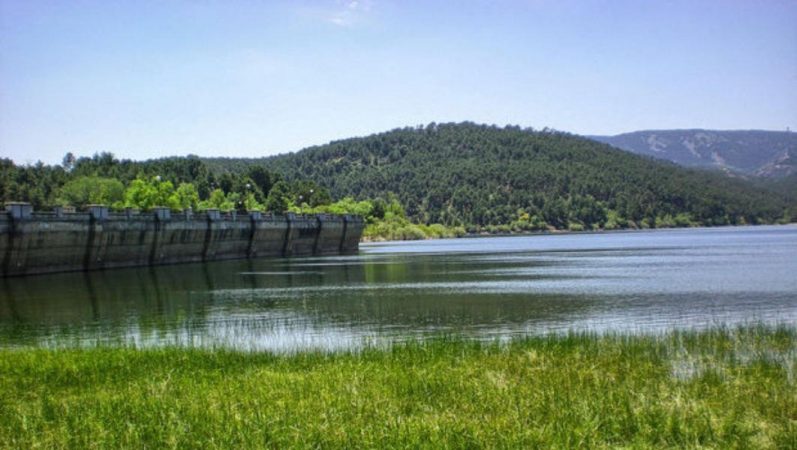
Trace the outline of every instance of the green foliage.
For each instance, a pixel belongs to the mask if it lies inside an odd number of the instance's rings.
[[[205,163],[195,156],[144,161],[119,160],[109,153],[96,154],[92,157],[75,158],[71,152],[64,157],[63,166],[47,166],[40,163],[34,166],[15,166],[11,160],[0,159],[0,201],[30,201],[36,209],[48,209],[55,205],[68,203],[77,206],[92,203],[106,204],[115,208],[132,207],[146,210],[159,205],[175,209],[217,207],[225,210],[240,209],[262,210],[268,191],[281,177],[263,167],[252,166],[245,176],[229,173],[215,174],[210,172]],[[305,183],[302,187],[307,187],[317,193],[311,200],[318,204],[329,198],[328,190]],[[288,199],[295,195],[288,184]]]
[[[523,210],[518,210],[517,218],[509,224],[509,230],[516,232],[528,232],[543,231],[547,229],[548,225],[541,216],[537,214],[531,215],[527,212]]]
[[[267,194],[271,189],[280,179],[279,175],[271,172],[262,166],[255,165],[248,168],[246,175],[250,179],[252,184],[262,193]]]
[[[132,181],[130,185],[125,192],[124,201],[124,206],[145,210],[149,210],[155,207],[166,207],[177,210],[181,208],[181,200],[175,191],[173,184],[169,181],[162,181],[158,177],[154,177],[148,180],[141,178]]]
[[[40,162],[34,165],[26,166],[17,166],[9,159],[0,158],[0,201],[4,202],[15,201],[23,201],[30,202],[36,210],[47,209],[59,204],[58,197],[61,187],[74,176],[67,173],[61,166],[47,166]]]
[[[607,230],[611,230],[620,229],[628,227],[628,221],[624,218],[616,211],[611,209],[607,211],[607,219],[604,228]]]
[[[584,229],[773,223],[797,221],[797,175],[755,184],[717,174],[688,170],[634,155],[579,137],[548,130],[537,131],[515,127],[502,128],[463,123],[400,129],[367,137],[335,142],[293,154],[264,159],[203,159],[193,156],[142,161],[120,160],[107,152],[79,158],[67,153],[61,166],[34,165],[18,166],[8,159],[0,159],[0,201],[30,201],[38,211],[66,202],[84,203],[90,185],[85,179],[116,179],[129,189],[123,200],[114,202],[116,186],[107,185],[105,194],[94,194],[114,207],[131,206],[146,209],[159,205],[174,208],[264,209],[272,212],[321,210],[335,198],[371,199],[370,224],[381,218],[392,224],[383,226],[391,235],[420,236],[418,229],[429,235],[426,225],[410,227],[394,217],[401,216],[416,224],[438,223],[451,229],[463,227],[472,232],[520,232],[578,228]],[[348,206],[338,209],[357,213]]]
[[[329,204],[331,201],[331,197],[327,189],[320,186],[313,181],[299,180],[291,184],[292,199],[291,197],[292,203],[300,205],[306,205],[312,208],[323,205]]]
[[[351,197],[346,197],[339,201],[325,205],[321,205],[314,208],[307,205],[303,207],[293,207],[293,212],[310,214],[319,213],[326,213],[342,215],[349,214],[358,215],[364,218],[367,222],[371,222],[375,219],[372,214],[373,210],[373,202],[368,200],[360,201],[356,201]]]
[[[568,230],[577,232],[584,231],[585,229],[584,225],[580,223],[574,222],[570,222],[568,226]]]
[[[177,200],[178,207],[183,210],[188,209],[197,209],[199,205],[199,195],[195,186],[189,183],[180,183],[175,193]]]
[[[347,214],[358,215],[364,218],[366,222],[366,227],[363,233],[364,240],[417,240],[435,238],[441,238],[460,237],[466,234],[464,227],[448,227],[441,224],[434,224],[428,225],[411,223],[406,217],[405,211],[395,196],[389,195],[389,202],[382,199],[357,201],[351,197],[347,197],[337,202],[312,208],[305,204],[301,206],[292,205],[289,209],[293,212],[308,214],[326,213],[343,215]],[[378,209],[375,205],[379,205]]]
[[[720,174],[686,169],[670,164],[631,154],[585,138],[549,130],[536,131],[517,127],[495,127],[463,123],[459,124],[431,124],[425,127],[399,129],[362,138],[348,139],[290,154],[264,159],[211,159],[206,161],[214,170],[244,173],[251,164],[263,165],[284,175],[287,180],[312,180],[328,188],[333,197],[384,198],[393,191],[413,222],[466,226],[473,232],[505,225],[506,229],[550,227],[567,230],[572,222],[587,229],[656,226],[656,220],[666,223],[682,214],[690,219],[681,224],[718,225],[736,223],[769,223],[783,219],[787,206],[797,204],[797,199],[787,200],[784,196]],[[518,219],[518,209],[538,218],[533,225]]]
[[[423,240],[429,237],[420,225],[413,224],[405,220],[385,220],[367,225],[363,233],[363,238],[368,241],[395,240]]]
[[[666,228],[687,227],[694,226],[692,219],[688,213],[679,213],[674,217],[668,214],[663,216],[656,217],[655,222],[655,228]],[[744,218],[740,216],[738,225],[744,224]]]
[[[565,207],[568,212],[568,222],[572,225],[579,225],[581,229],[598,228],[602,228],[607,220],[607,211],[605,205],[601,202],[596,201],[591,195],[576,195],[568,198]]]
[[[247,212],[248,211],[262,211],[265,209],[264,205],[257,201],[256,196],[252,193],[247,193],[243,200],[243,204]]]
[[[792,328],[749,327],[647,336],[563,334],[516,339],[505,343],[472,341],[442,338],[350,352],[303,352],[285,355],[212,349],[173,348],[7,349],[0,350],[0,448],[565,448],[795,448],[797,441],[794,368],[797,363],[797,332]]]
[[[82,176],[69,181],[60,189],[60,193],[58,197],[58,202],[63,205],[69,205],[78,207],[82,207],[89,204],[99,204],[112,205],[120,203],[124,199],[125,187],[121,182],[115,179],[92,176]]]
[[[234,200],[229,198],[222,189],[214,189],[211,193],[208,199],[200,202],[199,209],[203,210],[208,209],[218,209],[222,211],[229,211],[235,208]]]
[[[286,181],[279,181],[274,185],[269,193],[265,203],[265,210],[272,212],[281,213],[287,211],[293,203],[291,199],[292,195],[290,187]]]

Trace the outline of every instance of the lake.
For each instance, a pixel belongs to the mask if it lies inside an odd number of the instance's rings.
[[[213,346],[280,351],[351,348],[444,334],[481,339],[496,339],[569,330],[605,332],[658,333],[672,329],[695,328],[756,322],[797,325],[797,225],[471,238],[361,245],[359,256],[247,260],[86,273],[74,273],[0,280],[0,346],[165,345]]]

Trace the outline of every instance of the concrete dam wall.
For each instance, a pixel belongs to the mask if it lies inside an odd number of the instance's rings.
[[[121,213],[110,212],[106,206],[90,206],[87,212],[65,213],[60,209],[50,212],[34,212],[29,204],[7,204],[5,213],[0,213],[0,249],[2,276],[6,277],[70,271],[86,271],[125,267],[264,257],[352,254],[357,252],[364,224],[360,217],[327,215],[276,215],[253,212],[246,214],[209,210],[198,213],[187,211],[175,213],[166,208],[157,208],[148,213],[125,212]]]

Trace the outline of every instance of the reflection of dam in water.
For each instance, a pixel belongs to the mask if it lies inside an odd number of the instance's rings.
[[[277,329],[297,328],[294,333],[305,333],[310,328],[320,329],[303,310],[304,305],[279,303],[274,298],[258,296],[259,291],[270,288],[287,289],[332,278],[342,283],[362,283],[362,266],[339,265],[323,274],[291,269],[292,262],[303,258],[266,258],[154,267],[130,268],[108,271],[48,274],[30,278],[0,279],[0,344],[27,345],[82,345],[96,343],[119,343],[148,345],[189,344],[226,345],[231,340],[258,339],[256,328],[262,328],[265,335],[273,335]],[[249,293],[232,300],[226,293],[230,290]],[[275,276],[249,276],[253,273]]]
[[[168,208],[157,208],[151,213],[110,213],[105,206],[92,206],[87,213],[63,213],[61,209],[50,212],[34,212],[29,204],[9,203],[6,212],[0,215],[0,252],[2,276],[13,276],[72,271],[85,271],[115,268],[275,256],[333,255],[356,253],[364,225],[362,219],[356,216],[314,215],[275,215],[252,212],[247,214],[225,213],[213,209],[198,213],[187,211],[173,214]]]

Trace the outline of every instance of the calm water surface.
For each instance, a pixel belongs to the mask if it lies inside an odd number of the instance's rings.
[[[308,348],[348,348],[444,333],[491,339],[566,330],[648,332],[754,322],[797,324],[797,226],[780,226],[482,238],[362,245],[358,256],[237,261],[0,280],[0,346],[59,346],[107,344],[227,346],[244,349],[294,350]]]

